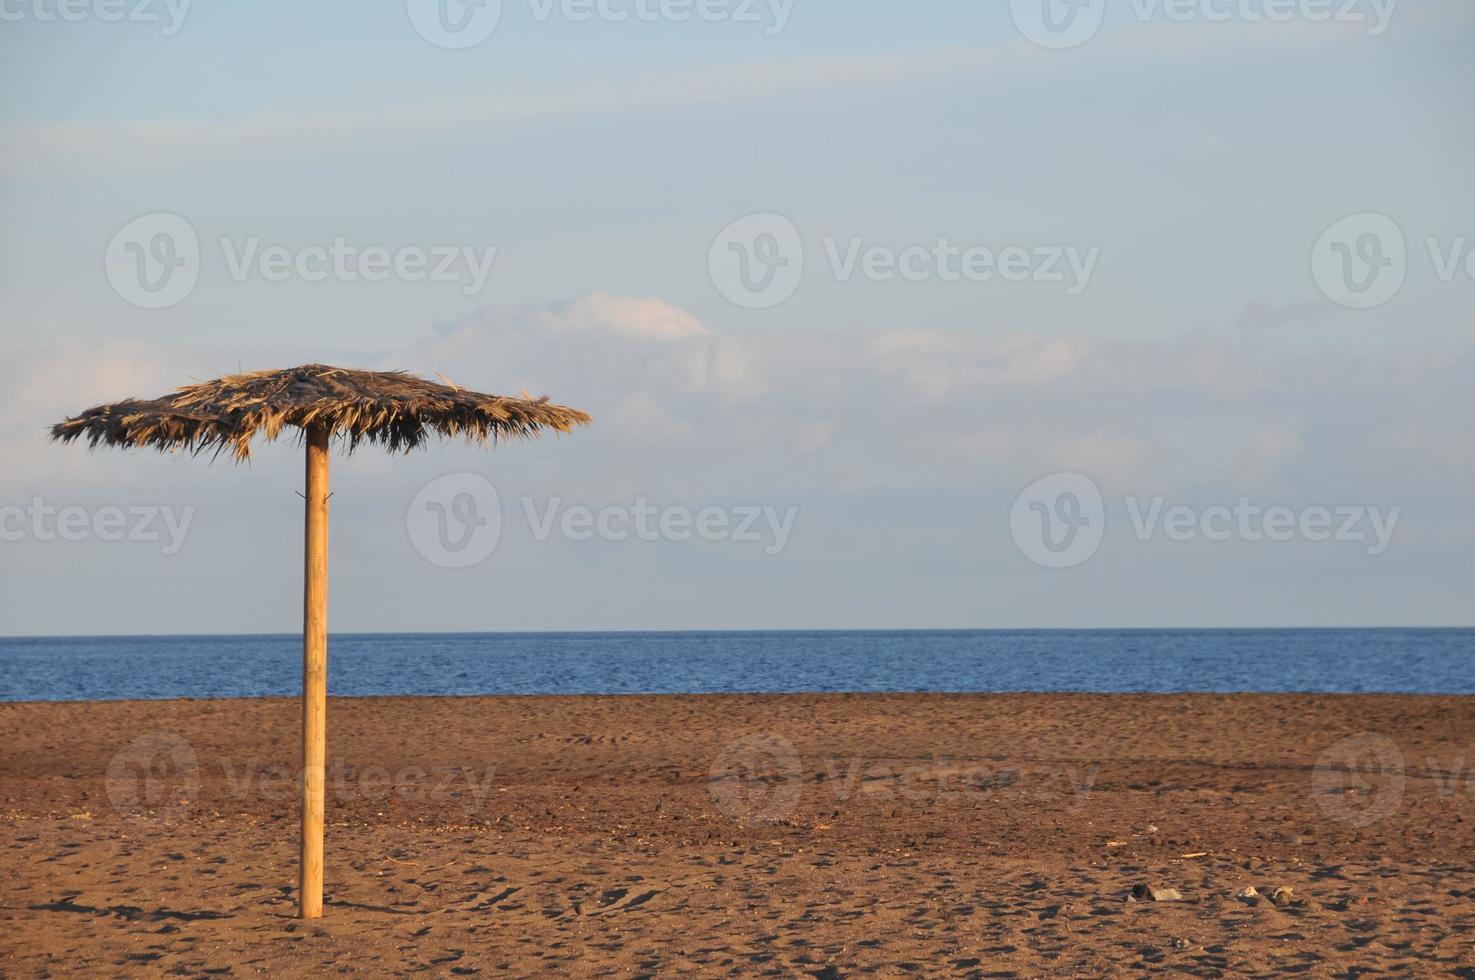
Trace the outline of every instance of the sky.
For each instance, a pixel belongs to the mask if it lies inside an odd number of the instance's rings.
[[[1470,625],[1474,495],[1475,130],[1469,124],[1475,9],[1461,0],[935,0],[914,10],[867,0],[409,0],[379,5],[100,0],[0,0],[0,634],[291,632],[300,628],[302,450],[290,441],[259,445],[250,464],[49,443],[48,426],[95,403],[154,394],[221,374],[310,363],[411,371],[483,391],[545,395],[593,414],[593,427],[490,451],[450,444],[398,458],[371,449],[335,459],[330,613],[335,631]]]

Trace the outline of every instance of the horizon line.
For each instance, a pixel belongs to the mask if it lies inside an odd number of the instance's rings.
[[[832,633],[909,634],[1017,633],[1180,632],[1198,633],[1219,632],[1383,632],[1408,631],[1475,631],[1475,625],[1388,625],[1366,626],[1328,625],[1262,626],[1184,626],[914,627],[859,628],[833,627],[799,628],[693,628],[548,630],[544,629],[517,630],[385,631],[360,630],[330,631],[329,637],[465,637],[488,636],[710,635],[766,634],[770,635]],[[248,633],[144,633],[0,634],[0,641],[25,640],[168,639],[301,638],[300,631]]]

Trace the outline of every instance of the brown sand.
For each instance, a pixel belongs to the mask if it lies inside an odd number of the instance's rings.
[[[1201,976],[1293,974],[1352,977],[1367,974],[1475,976],[1475,779],[1475,700],[1438,697],[1204,696],[882,696],[334,700],[330,706],[326,918],[310,924],[293,919],[297,827],[292,770],[297,749],[298,705],[279,700],[0,705],[0,976],[356,972],[365,974],[768,975],[1059,976],[1164,969]],[[1182,901],[1127,900],[1134,885],[1177,889]],[[1235,898],[1246,886],[1287,898]]]

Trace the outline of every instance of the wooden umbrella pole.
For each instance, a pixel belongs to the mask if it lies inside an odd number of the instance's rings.
[[[303,645],[302,757],[302,794],[299,896],[299,916],[304,919],[321,918],[323,899],[323,849],[325,782],[328,504],[329,488],[329,429],[317,423],[306,430],[305,553]]]

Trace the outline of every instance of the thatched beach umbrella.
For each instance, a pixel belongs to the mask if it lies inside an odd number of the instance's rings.
[[[85,437],[90,444],[233,455],[238,462],[249,458],[251,440],[259,434],[272,441],[287,427],[299,428],[306,451],[304,621],[303,630],[302,797],[299,914],[314,919],[322,914],[327,629],[326,608],[329,475],[328,448],[335,436],[349,453],[362,442],[377,443],[392,451],[409,451],[433,436],[464,437],[483,444],[505,438],[533,436],[546,429],[564,432],[592,420],[583,412],[537,400],[481,394],[400,373],[341,369],[315,364],[284,370],[240,374],[186,387],[155,400],[130,400],[98,406],[52,427],[52,438],[66,442]]]

